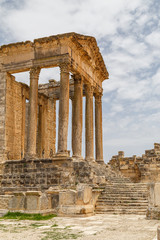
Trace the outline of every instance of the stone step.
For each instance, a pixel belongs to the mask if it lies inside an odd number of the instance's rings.
[[[147,186],[131,186],[125,185],[115,184],[113,185],[106,185],[105,189],[106,188],[118,188],[116,187],[121,188],[126,188],[139,189],[147,189]]]
[[[115,188],[109,188],[111,189],[107,188],[102,191],[104,192],[108,192],[106,191],[111,192],[148,192],[148,191],[144,189],[140,189],[136,190],[137,189],[132,190],[134,189],[125,188],[121,189]]]
[[[101,193],[97,201],[96,206],[95,212],[98,213],[102,213],[123,214],[146,214],[146,212],[148,205],[148,191],[147,184],[139,183],[133,183],[129,182],[124,179],[122,180],[118,178],[114,178],[112,182],[108,183]]]
[[[148,203],[148,199],[145,197],[132,197],[126,196],[128,197],[121,196],[117,196],[115,199],[118,200],[124,201],[122,200],[126,201],[130,200],[135,201],[147,201]],[[111,201],[115,200],[114,199],[113,197],[105,196],[107,197],[100,196],[99,199],[101,201],[107,200]]]
[[[119,196],[123,196],[121,197],[125,196],[129,196],[131,197],[138,196],[143,196],[141,197],[145,196],[144,197],[148,196],[148,194],[144,192],[121,192],[123,193],[115,192],[102,192],[102,196],[109,196],[111,197],[115,196],[113,197]]]
[[[139,211],[133,210],[128,210],[124,209],[118,210],[120,209],[116,209],[112,210],[101,210],[103,211],[96,210],[95,213],[98,214],[108,214],[106,213],[111,214],[131,214],[142,215],[146,215],[146,210],[137,210]]]
[[[101,205],[99,204],[113,205],[117,205],[117,204],[121,205],[125,204],[123,205],[148,205],[148,204],[147,200],[146,202],[142,201],[140,202],[134,201],[136,202],[132,201],[116,201],[118,200],[109,201],[105,200],[107,201],[102,200],[104,201],[100,201],[98,200],[96,204],[96,206]]]
[[[147,189],[147,186],[140,186],[128,185],[114,184],[112,185],[106,185],[105,189],[106,188],[118,188],[116,187],[121,188],[127,188],[140,189]]]
[[[118,203],[122,204],[120,203],[124,204],[122,203],[128,204],[132,203],[143,204],[148,204],[148,201],[146,200],[127,200],[115,199],[111,200],[105,199],[98,199],[97,204],[101,204],[102,203],[107,204],[105,203],[111,204]]]
[[[110,210],[116,210],[114,209],[123,210],[127,210],[131,211],[129,210],[133,210],[140,211],[138,210],[143,211],[141,210],[145,211],[148,209],[144,206],[124,206],[126,205],[122,206],[114,205],[116,206],[105,205],[107,206],[98,206],[96,207],[96,211],[100,211],[105,210],[105,211]]]
[[[145,190],[137,190],[136,192],[136,190],[122,189],[117,190],[119,189],[105,189],[107,190],[103,190],[102,193],[106,192],[107,193],[112,193],[110,192],[117,193],[147,193],[147,191]]]
[[[127,188],[131,188],[142,189],[144,189],[142,188],[147,189],[147,186],[143,186],[139,185],[140,186],[131,185],[127,185],[117,184],[113,184],[111,185],[106,185],[106,187],[114,187]]]

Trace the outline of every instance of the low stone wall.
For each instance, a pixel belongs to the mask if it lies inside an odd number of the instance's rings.
[[[39,213],[43,214],[54,213],[58,214],[60,216],[73,216],[80,215],[89,216],[94,214],[95,204],[95,199],[98,198],[99,192],[92,191],[92,188],[85,184],[79,184],[73,189],[69,189],[51,188],[44,192],[38,191],[28,191],[24,192],[20,191],[20,192],[15,191],[9,192],[4,195],[0,195],[0,211],[6,210],[11,211],[18,211],[28,213]]]

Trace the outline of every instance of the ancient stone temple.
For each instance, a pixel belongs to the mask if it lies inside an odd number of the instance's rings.
[[[0,209],[17,210],[32,212],[50,212],[55,211],[61,214],[93,214],[95,203],[98,195],[97,190],[92,191],[92,186],[105,182],[105,166],[103,158],[102,115],[102,97],[103,93],[102,82],[108,78],[108,73],[95,38],[74,33],[68,33],[34,40],[6,45],[0,47],[0,129],[1,133],[0,142]],[[46,84],[39,84],[39,77],[41,69],[59,67],[60,71],[60,81],[51,80]],[[30,82],[29,86],[21,82],[17,82],[13,74],[29,70]],[[69,114],[72,114],[72,157],[67,145]],[[85,127],[85,157],[82,157],[82,131]],[[56,127],[56,102],[59,101],[58,125]],[[69,113],[69,98],[72,102],[72,113]],[[83,112],[83,98],[85,98],[85,112]],[[58,131],[58,139],[56,139],[56,131]],[[85,126],[82,122],[85,116]]]
[[[0,123],[1,134],[0,145],[0,161],[9,160],[16,160],[26,158],[32,159],[41,157],[45,158],[52,157],[68,157],[69,153],[67,146],[68,130],[69,108],[69,99],[72,99],[72,147],[73,157],[78,158],[82,158],[82,128],[84,127],[82,121],[84,113],[85,115],[85,157],[86,161],[91,161],[95,159],[98,163],[103,163],[102,123],[102,104],[101,100],[103,91],[102,88],[102,82],[108,78],[108,73],[96,42],[95,38],[81,35],[74,33],[68,33],[34,40],[33,42],[28,41],[1,46],[0,51],[0,84],[1,88]],[[38,86],[39,75],[42,68],[53,68],[58,66],[60,69],[60,82],[51,81],[46,85]],[[13,73],[25,72],[23,71],[30,71],[30,86],[16,82]],[[56,126],[56,101],[59,101],[59,120],[58,129]],[[93,121],[93,98],[95,98],[95,128]],[[56,136],[56,128],[58,131],[58,151],[55,150]],[[83,95],[86,99],[85,113],[82,112]],[[95,130],[95,149],[96,155],[94,158],[94,128]],[[25,103],[27,99],[30,103]]]
[[[102,82],[108,78],[108,73],[95,38],[74,33],[68,33],[34,40],[6,45],[0,47],[0,215],[7,211],[19,211],[31,213],[56,213],[63,216],[72,215],[88,216],[97,213],[107,213],[146,214],[150,218],[160,218],[160,186],[159,182],[160,176],[159,172],[160,166],[160,144],[155,144],[154,149],[146,151],[145,155],[138,157],[125,158],[122,151],[107,164],[104,163],[103,155],[102,110],[102,97],[103,93]],[[41,69],[59,67],[60,71],[59,81],[50,78],[47,84],[39,84],[39,77]],[[13,74],[29,71],[30,81],[29,85],[17,81]],[[69,114],[72,118],[72,127],[71,154],[68,148],[68,136]],[[85,128],[85,156],[82,158],[82,132]],[[59,104],[58,117],[56,112],[57,100]],[[72,103],[72,108],[69,107],[69,99]],[[58,118],[58,126],[56,126],[56,118]],[[85,102],[85,111],[82,110]]]

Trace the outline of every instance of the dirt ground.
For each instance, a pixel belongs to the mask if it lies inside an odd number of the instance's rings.
[[[21,239],[30,240],[58,240],[63,239],[94,240],[156,240],[156,234],[157,226],[160,225],[160,221],[156,220],[146,220],[144,216],[138,215],[96,215],[91,217],[83,218],[59,217],[53,218],[52,220],[42,221],[33,221],[25,220],[21,221],[13,220],[0,220],[0,240],[23,240]]]

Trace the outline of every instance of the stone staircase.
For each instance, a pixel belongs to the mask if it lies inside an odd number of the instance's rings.
[[[106,213],[115,214],[146,214],[147,209],[148,205],[148,193],[147,184],[143,183],[132,183],[129,178],[115,177],[111,179],[109,183],[104,186],[100,187],[102,191],[96,203],[95,213],[102,214]]]

